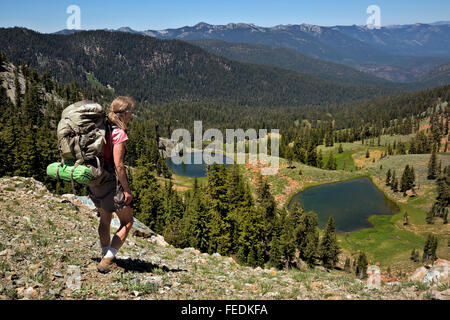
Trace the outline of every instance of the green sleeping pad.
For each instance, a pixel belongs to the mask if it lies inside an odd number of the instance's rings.
[[[47,175],[55,179],[60,179],[71,183],[71,174],[73,170],[73,180],[77,183],[87,185],[93,178],[92,170],[87,167],[82,165],[78,165],[74,170],[74,165],[62,165],[58,162],[59,163],[54,163],[50,164],[47,168]]]

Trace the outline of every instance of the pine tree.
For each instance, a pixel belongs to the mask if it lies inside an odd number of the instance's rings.
[[[288,168],[291,168],[292,166],[293,161],[294,157],[293,149],[288,146],[285,153],[286,160],[288,161]]]
[[[428,211],[427,212],[426,219],[426,223],[429,224],[433,224],[434,222],[434,214],[435,206],[434,206]]]
[[[231,222],[228,216],[223,217],[219,212],[211,208],[209,214],[211,218],[210,218],[208,226],[209,232],[209,241],[208,252],[209,254],[218,253],[222,255],[226,255],[230,254],[233,245],[232,242],[232,230]]]
[[[301,215],[298,224],[295,229],[295,237],[300,258],[306,262],[307,264],[311,266],[315,264],[318,254],[319,238],[319,234],[317,229],[318,225],[318,220],[317,215],[313,212],[309,212]]]
[[[330,151],[329,157],[326,165],[326,169],[331,170],[336,170],[337,166],[337,163],[333,155],[332,151]]]
[[[386,186],[392,185],[391,184],[391,169],[388,169],[387,173],[386,174]]]
[[[218,212],[222,218],[226,218],[228,210],[227,187],[226,183],[227,175],[225,167],[226,166],[215,163],[212,165],[207,167],[207,186],[208,194],[211,200],[212,208]]]
[[[406,192],[414,188],[415,176],[414,168],[408,166],[410,165],[406,165],[401,178],[401,191],[405,197],[407,195]]]
[[[180,248],[184,248],[188,246],[188,244],[185,236],[184,235],[182,221],[179,217],[175,218],[171,221],[166,224],[163,234],[165,239],[167,242],[175,247]]]
[[[205,197],[199,192],[193,194],[192,198],[187,199],[186,210],[182,220],[184,234],[190,246],[196,248],[202,252],[207,252],[209,247],[210,238],[209,225],[211,219]]]
[[[396,173],[394,169],[391,182],[391,188],[394,193],[398,192],[398,179],[396,177]]]
[[[136,217],[143,223],[150,227],[156,232],[162,233],[164,226],[162,219],[164,212],[163,200],[162,195],[162,191],[156,179],[151,173],[153,166],[145,161],[147,160],[143,157],[138,160],[138,166],[133,171],[131,178],[130,186],[134,195],[133,202],[133,207],[136,213]]]
[[[436,149],[434,146],[433,149],[428,165],[428,177],[427,175],[428,180],[433,180],[437,178],[438,172],[436,153]]]
[[[270,254],[269,265],[278,269],[282,269],[285,265],[285,262],[284,262],[282,249],[280,243],[279,237],[278,236],[274,236],[272,240]]]
[[[439,216],[444,217],[445,212],[450,205],[450,166],[446,166],[443,171],[436,181],[437,187],[438,196],[436,197],[436,201],[433,206],[434,212],[433,210],[434,216],[438,215]]]
[[[323,166],[323,158],[322,151],[320,148],[317,153],[317,166],[318,168],[322,168]]]
[[[285,268],[287,268],[292,264],[295,257],[296,248],[295,233],[295,228],[298,223],[298,211],[292,212],[287,213],[284,212],[281,218],[283,225],[280,240],[280,246],[282,254],[282,260]]]
[[[242,212],[242,219],[241,230],[238,245],[238,260],[243,263],[253,267],[262,266],[265,258],[262,244],[264,240],[265,227],[264,225],[263,212],[259,209],[251,208]]]
[[[325,229],[325,233],[320,243],[320,248],[319,252],[320,258],[325,268],[334,268],[338,260],[338,257],[341,251],[337,242],[336,236],[336,232],[335,223],[333,217],[330,217],[328,221],[327,225]]]
[[[345,261],[344,270],[345,272],[350,273],[351,271],[351,262],[350,258],[347,257]]]
[[[265,178],[264,180],[262,176],[259,173],[258,177],[256,194],[256,202],[257,206],[261,208],[261,209],[264,214],[264,223],[267,227],[267,232],[264,240],[266,245],[271,242],[273,231],[274,220],[276,216],[276,203],[274,198],[270,191],[270,186]]]
[[[423,256],[422,261],[425,262],[432,262],[436,260],[437,259],[436,252],[438,244],[438,241],[437,237],[432,234],[428,234],[427,239],[425,243]]]
[[[356,276],[360,278],[361,279],[365,279],[367,276],[367,269],[368,263],[367,258],[364,252],[361,251],[358,258],[356,266],[356,271],[355,269]]]

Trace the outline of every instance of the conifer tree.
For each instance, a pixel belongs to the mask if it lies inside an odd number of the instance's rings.
[[[267,227],[267,232],[265,236],[265,243],[270,244],[273,231],[274,220],[276,215],[276,203],[274,198],[270,191],[270,186],[267,181],[263,178],[261,174],[258,174],[257,187],[256,194],[257,192],[256,199],[256,204],[261,208],[264,215],[264,222]]]
[[[403,195],[406,196],[406,192],[414,188],[415,175],[414,168],[410,168],[407,164],[402,175],[401,180],[401,190],[399,191],[403,192]]]
[[[283,258],[283,254],[280,242],[279,236],[277,235],[272,238],[270,253],[269,265],[274,268],[281,269],[285,266],[285,263]]]
[[[437,178],[438,172],[436,153],[436,149],[434,146],[433,149],[428,165],[428,177],[427,175],[428,180],[433,180]]]
[[[355,273],[358,278],[363,279],[367,277],[367,269],[368,263],[367,258],[364,252],[361,251],[358,257]]]
[[[425,262],[432,262],[436,260],[437,259],[436,252],[438,244],[438,241],[437,237],[432,234],[428,234],[426,242],[424,247],[424,251],[422,261]]]
[[[349,257],[347,257],[345,261],[344,270],[345,272],[350,273],[351,271],[351,262]]]
[[[240,235],[238,243],[238,251],[237,256],[239,261],[252,267],[261,266],[264,264],[264,256],[263,245],[265,229],[263,216],[264,216],[263,212],[259,209],[253,207],[243,211],[242,214],[242,222]]]
[[[386,174],[386,186],[392,185],[391,184],[391,169],[388,169],[387,173]]]
[[[164,225],[163,217],[164,209],[162,195],[162,191],[156,179],[151,173],[153,166],[145,161],[147,160],[143,157],[138,160],[138,164],[131,176],[130,186],[133,192],[133,207],[136,212],[136,217],[143,223],[150,227],[156,232],[162,233]]]
[[[426,219],[426,223],[429,224],[433,224],[434,222],[434,218],[435,212],[434,214],[435,208],[435,206],[434,206],[428,211],[427,212]]]
[[[411,253],[410,259],[415,262],[418,262],[419,258],[419,255],[418,250],[417,252],[414,248]]]
[[[202,252],[207,252],[209,247],[210,237],[209,224],[211,219],[205,198],[198,192],[193,194],[192,198],[187,200],[186,210],[182,220],[184,234],[190,246],[196,248]]]
[[[396,173],[394,169],[391,182],[391,188],[394,193],[398,192],[398,179],[396,177]]]
[[[332,152],[333,151],[330,151],[328,160],[326,165],[326,169],[331,170],[336,170],[337,164]]]
[[[282,216],[282,230],[280,238],[280,247],[282,254],[282,259],[284,266],[284,268],[288,268],[293,262],[295,256],[296,246],[295,232],[295,228],[298,223],[299,215],[298,217],[299,212],[296,208],[296,211],[284,212]]]
[[[319,253],[322,263],[325,268],[334,268],[338,261],[338,257],[341,251],[337,242],[336,236],[336,232],[335,223],[333,217],[331,216],[328,221],[323,238],[321,240]]]
[[[212,208],[211,207],[209,214],[211,218],[210,219],[208,225],[209,233],[209,241],[208,252],[209,254],[218,253],[222,255],[227,255],[231,252],[233,244],[232,243],[232,227],[230,219],[228,216],[222,216],[219,212]],[[245,226],[246,221],[242,221],[243,225]],[[251,247],[251,245],[248,246]]]
[[[319,234],[317,229],[318,225],[318,220],[317,215],[313,212],[309,212],[301,215],[298,223],[295,229],[295,237],[300,258],[306,262],[310,266],[314,265],[318,256]]]

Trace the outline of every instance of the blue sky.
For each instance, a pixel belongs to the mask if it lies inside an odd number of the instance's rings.
[[[245,22],[267,27],[282,24],[294,24],[307,23],[326,26],[335,25],[364,25],[368,16],[365,9],[370,5],[378,5],[381,10],[381,25],[402,24],[407,24],[419,22],[426,23],[444,20],[450,20],[450,0],[431,0],[427,1],[409,0],[268,0],[223,0],[219,1],[209,0],[174,0],[158,1],[150,0],[104,1],[72,0],[68,1],[62,0],[0,0],[0,27],[20,26],[43,32],[54,32],[65,28],[68,15],[65,11],[70,4],[78,5],[81,9],[81,29],[91,29],[116,28],[127,26],[137,30],[176,28],[188,25],[194,25],[201,21],[213,24],[226,24],[232,22]]]

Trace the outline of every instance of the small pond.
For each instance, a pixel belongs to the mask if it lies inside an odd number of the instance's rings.
[[[291,207],[294,202],[300,202],[303,206],[306,212],[313,211],[318,214],[319,224],[321,228],[325,227],[330,216],[334,218],[338,232],[349,232],[364,228],[374,227],[367,219],[373,215],[382,215],[393,214],[399,212],[399,208],[394,202],[390,200],[379,190],[376,187],[369,178],[365,177],[347,181],[311,187],[304,190],[294,196],[287,207]]]
[[[206,172],[207,165],[203,157],[202,152],[194,152],[189,154],[190,156],[190,164],[183,163],[179,164],[175,164],[170,158],[166,159],[166,163],[173,173],[181,176],[192,177],[198,177],[198,178],[207,176],[207,170]],[[233,162],[233,160],[229,158],[222,154],[222,162],[226,167],[230,166]],[[202,164],[194,164],[194,157],[197,153],[202,156]],[[215,156],[215,154],[213,153],[210,155]]]

